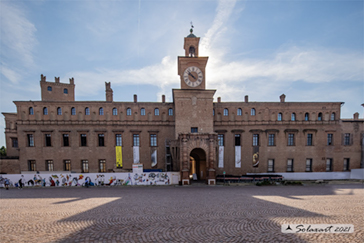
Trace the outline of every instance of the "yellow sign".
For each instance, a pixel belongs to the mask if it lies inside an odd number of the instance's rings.
[[[117,146],[115,147],[116,155],[116,167],[122,167],[122,148],[121,146]]]

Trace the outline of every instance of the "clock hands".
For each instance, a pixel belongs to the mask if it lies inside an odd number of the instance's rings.
[[[189,72],[188,73],[189,75],[196,80],[197,80],[197,78]]]

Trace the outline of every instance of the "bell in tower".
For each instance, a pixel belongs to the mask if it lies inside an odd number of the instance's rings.
[[[193,26],[191,22],[191,26],[190,33],[186,38],[185,36],[184,50],[185,48],[185,56],[188,57],[198,57],[198,49],[200,38],[195,36],[193,33]]]

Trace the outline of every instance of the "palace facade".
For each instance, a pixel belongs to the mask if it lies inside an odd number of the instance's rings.
[[[181,80],[180,89],[173,89],[173,102],[165,102],[165,96],[162,96],[162,102],[138,102],[136,94],[132,102],[114,102],[110,83],[105,83],[106,101],[75,101],[75,85],[73,77],[66,83],[61,83],[59,78],[55,78],[55,82],[49,82],[42,74],[40,82],[42,96],[40,101],[13,101],[17,108],[17,113],[4,113],[6,124],[5,132],[6,138],[7,156],[1,160],[1,173],[19,173],[27,171],[66,171],[78,173],[99,172],[122,172],[131,171],[134,164],[142,164],[144,170],[179,171],[182,184],[189,184],[192,179],[206,180],[207,184],[215,184],[216,176],[225,173],[229,175],[243,175],[247,173],[300,172],[321,172],[344,171],[363,167],[363,148],[364,120],[359,118],[359,114],[355,113],[352,119],[340,119],[342,102],[286,102],[284,94],[280,96],[278,102],[251,102],[247,95],[244,101],[230,102],[222,102],[220,97],[213,103],[215,91],[206,89],[206,75],[205,70],[209,57],[199,57],[199,39],[192,32],[184,39],[185,55],[178,57],[178,74]]]

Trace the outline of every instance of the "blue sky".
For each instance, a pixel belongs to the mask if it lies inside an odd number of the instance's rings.
[[[13,1],[0,0],[1,37],[0,55],[0,112],[16,112],[15,100],[40,100],[40,74],[47,76],[47,81],[54,81],[54,77],[60,77],[62,82],[68,82],[69,78],[74,77],[76,86],[76,100],[105,100],[105,81],[111,82],[115,101],[131,101],[136,93],[139,101],[160,101],[162,93],[166,95],[167,101],[171,101],[173,88],[179,88],[179,77],[177,73],[177,56],[184,55],[183,38],[189,34],[190,22],[194,25],[194,34],[200,37],[200,56],[209,56],[206,75],[207,89],[217,89],[216,97],[221,96],[223,101],[243,101],[246,94],[250,101],[279,101],[279,96],[284,93],[287,101],[344,101],[341,118],[350,118],[357,111],[363,119],[364,90],[363,1],[295,0],[283,1],[185,0],[95,1],[88,0],[68,1],[61,0]],[[0,116],[0,146],[4,145],[4,117]]]

